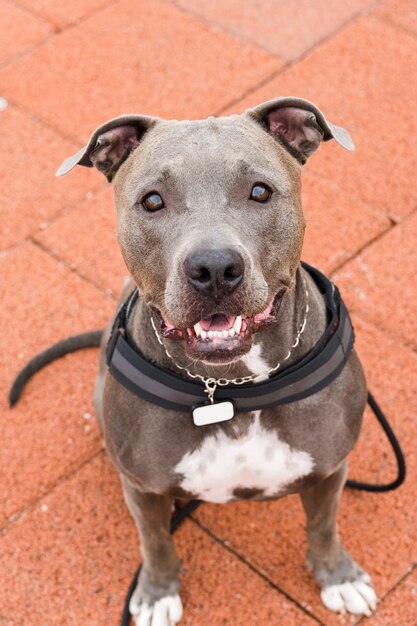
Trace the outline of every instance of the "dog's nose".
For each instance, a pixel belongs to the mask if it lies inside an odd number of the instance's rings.
[[[217,299],[233,292],[238,286],[242,280],[244,272],[244,261],[239,252],[233,249],[205,249],[193,251],[185,258],[184,267],[188,282],[199,292],[204,295]]]

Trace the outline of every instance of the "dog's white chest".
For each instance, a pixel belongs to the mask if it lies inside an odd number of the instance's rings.
[[[187,453],[175,467],[175,472],[183,475],[182,488],[203,500],[220,503],[228,501],[238,496],[240,490],[258,490],[260,495],[271,496],[277,494],[292,482],[311,473],[314,465],[312,457],[306,452],[294,449],[280,439],[275,432],[265,430],[260,423],[260,410],[254,414],[254,420],[245,435],[237,439],[231,439],[222,432],[206,438],[201,447],[191,453]]]

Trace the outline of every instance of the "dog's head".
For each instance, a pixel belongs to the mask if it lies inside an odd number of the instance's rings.
[[[300,167],[322,142],[332,138],[351,151],[353,144],[346,130],[329,123],[314,104],[297,98],[281,98],[263,104],[241,115],[195,121],[167,121],[140,115],[125,115],[105,123],[94,132],[86,147],[63,163],[56,174],[64,174],[77,164],[100,169],[114,186],[118,216],[118,239],[125,262],[140,290],[141,296],[153,310],[163,337],[184,340],[187,354],[194,359],[212,363],[226,363],[237,359],[251,348],[252,334],[275,322],[281,300],[293,282],[300,257],[305,226],[300,197]]]

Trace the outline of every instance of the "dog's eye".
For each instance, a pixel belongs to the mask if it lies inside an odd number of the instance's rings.
[[[147,194],[142,200],[142,204],[144,208],[148,211],[152,212],[157,211],[161,209],[165,206],[164,202],[161,196],[157,193],[153,191]]]
[[[250,199],[258,202],[263,203],[267,202],[270,198],[272,193],[271,189],[265,185],[260,183],[256,183],[252,188],[250,196]]]

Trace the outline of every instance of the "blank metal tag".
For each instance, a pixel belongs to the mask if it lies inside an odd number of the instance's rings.
[[[224,401],[200,406],[193,409],[193,415],[194,425],[201,426],[218,423],[232,419],[234,415],[234,407],[232,402],[228,401]]]

